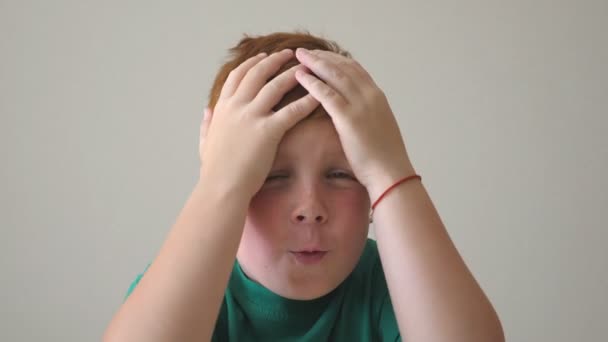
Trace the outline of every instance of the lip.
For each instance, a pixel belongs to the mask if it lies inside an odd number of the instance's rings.
[[[301,251],[293,251],[289,252],[294,256],[294,259],[299,263],[307,265],[311,265],[319,263],[322,261],[328,252],[329,251],[311,250],[307,251],[303,250]]]

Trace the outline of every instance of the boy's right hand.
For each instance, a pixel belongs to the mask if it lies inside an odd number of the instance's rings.
[[[293,50],[287,49],[267,56],[259,55],[248,59],[232,71],[225,82],[214,110],[207,109],[201,127],[199,151],[201,160],[200,180],[218,186],[225,191],[237,191],[242,192],[251,198],[262,186],[271,168],[279,144],[286,131],[313,111],[320,103],[308,94],[273,113],[272,109],[298,82],[295,76],[295,70],[306,68],[302,65],[296,65],[267,82],[279,69],[283,65],[293,57]]]

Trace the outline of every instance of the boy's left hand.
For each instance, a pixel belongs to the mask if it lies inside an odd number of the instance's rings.
[[[307,50],[299,48],[296,52],[297,59],[313,73],[297,72],[296,79],[314,98],[320,102],[331,118],[338,134],[345,154],[359,182],[366,187],[372,200],[377,199],[385,189],[401,178],[414,174],[414,169],[410,161],[396,120],[384,93],[375,83],[367,71],[356,61],[333,52],[320,50]]]

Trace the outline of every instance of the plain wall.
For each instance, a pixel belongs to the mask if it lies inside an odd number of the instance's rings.
[[[0,1],[0,228],[0,341],[98,341],[133,279],[155,255],[195,183],[198,170],[198,131],[211,82],[228,51],[245,33],[256,34],[303,29],[339,42],[365,67],[387,95],[404,136],[410,156],[455,243],[499,313],[509,341],[605,341],[608,321],[608,251],[607,244],[608,176],[608,3],[604,1],[300,1],[206,2],[108,1],[89,3],[78,1]]]

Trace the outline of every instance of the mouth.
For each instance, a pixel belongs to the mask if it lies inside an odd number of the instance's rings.
[[[318,263],[322,261],[325,256],[329,251],[313,250],[302,250],[300,251],[290,251],[294,258],[298,263],[309,265]]]

